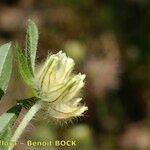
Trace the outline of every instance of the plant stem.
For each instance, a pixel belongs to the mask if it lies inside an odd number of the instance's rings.
[[[10,141],[13,142],[17,142],[17,141],[23,132],[26,127],[38,111],[40,110],[41,106],[41,102],[38,102],[34,104],[27,113],[22,120],[15,132]],[[9,150],[13,150],[14,146],[14,144],[11,144],[8,149]]]

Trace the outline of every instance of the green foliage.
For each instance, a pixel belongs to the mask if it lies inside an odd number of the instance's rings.
[[[33,88],[35,88],[34,85],[33,77],[34,75],[34,71],[36,55],[37,48],[38,42],[38,30],[36,24],[31,20],[29,20],[27,32],[26,37],[26,41],[25,56],[22,51],[18,48],[20,47],[17,47],[17,53],[16,51],[17,59],[18,63],[19,71],[23,79],[27,84]]]
[[[30,109],[32,105],[33,106],[38,100],[38,98],[34,97],[32,97],[30,98],[17,101],[18,105],[25,108],[26,109]]]
[[[6,139],[7,137],[7,141],[9,136],[10,138],[11,132],[7,132],[11,130],[10,129],[14,123],[16,119],[16,115],[13,113],[5,113],[1,116],[0,117],[0,139]]]
[[[8,85],[8,83],[11,75],[12,69],[12,56],[11,43],[6,43],[8,44],[5,44],[1,46],[0,47],[0,99],[6,90]]]
[[[13,58],[11,47],[11,43],[6,43],[8,44],[5,44],[1,46],[0,47],[0,99],[6,91],[6,89],[7,89],[11,74],[12,70],[12,56]],[[13,123],[14,123],[16,116],[14,113],[5,113],[1,116],[0,117],[0,139],[5,139],[3,140],[8,139],[6,140],[10,139],[11,135],[11,130],[10,130]]]
[[[33,71],[34,71],[35,64],[36,54],[38,42],[38,30],[36,25],[33,21],[29,19],[28,23],[29,21],[28,28],[26,38],[26,50],[25,48],[26,52],[26,56],[28,63],[29,67],[32,67],[30,68],[32,72]]]
[[[9,140],[11,137],[11,128],[12,126],[15,122],[21,111],[23,107],[27,109],[28,109],[37,102],[37,99],[34,97],[32,97],[32,98],[20,100],[18,101],[17,105],[16,105],[11,108],[5,113],[1,116],[0,117],[0,139],[7,140]]]
[[[7,140],[9,140],[10,139],[12,134],[11,129],[16,120],[19,115],[22,108],[22,106],[17,104],[17,105],[14,106],[5,113],[4,114],[0,116],[0,139]]]
[[[18,45],[16,48],[16,54],[19,70],[20,73],[22,77],[27,84],[33,88],[34,88],[34,82],[33,80],[36,54],[38,41],[38,30],[34,22],[30,20],[29,21],[29,22],[26,39],[26,43],[25,56],[23,53],[20,49]],[[18,101],[17,105],[14,106],[1,116],[0,117],[0,139],[7,140],[9,140],[11,137],[12,136],[11,131],[12,126],[15,122],[20,113],[20,112],[22,108],[23,107],[27,109],[31,107],[36,101],[38,99],[34,98],[29,98],[31,99],[27,99]],[[11,73],[12,69],[12,58],[11,43],[9,43],[2,45],[0,48],[0,99],[5,92],[7,88]]]
[[[16,115],[16,117],[18,117],[22,108],[22,105],[18,104],[14,106],[7,111],[7,113],[12,113]]]
[[[28,85],[33,86],[33,75],[28,65],[26,57],[24,55],[19,48],[17,48],[16,53],[18,65],[19,71],[23,79]]]

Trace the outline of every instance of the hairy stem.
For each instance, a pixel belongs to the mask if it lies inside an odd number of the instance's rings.
[[[22,120],[15,132],[10,141],[14,142],[18,142],[17,141],[23,132],[26,127],[38,111],[40,110],[41,106],[41,102],[38,102],[34,104],[27,113]],[[7,149],[9,150],[13,150],[14,146],[14,144],[11,144],[9,148]]]

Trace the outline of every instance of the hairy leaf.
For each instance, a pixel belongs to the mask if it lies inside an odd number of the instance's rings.
[[[16,55],[17,55],[17,59],[19,70],[20,73],[24,81],[30,86],[34,87],[33,79],[33,75],[30,69],[29,68],[26,58],[19,48],[17,48]]]
[[[1,46],[0,47],[0,98],[1,98],[3,94],[6,90],[8,85],[12,70],[12,59],[13,55],[12,57],[11,43],[6,43],[8,44],[5,44]]]
[[[4,113],[4,114],[0,116],[0,139],[5,139],[7,135],[8,136],[9,135],[5,133],[8,132],[8,129],[11,128],[11,127],[14,123],[16,119],[16,115],[13,113]]]
[[[0,117],[0,139],[7,140],[7,141],[11,138],[12,134],[12,133],[11,129],[13,125],[18,117],[22,109],[23,105],[18,103],[16,104],[18,105],[16,105],[11,108],[5,113],[1,116]]]
[[[39,99],[35,97],[31,97],[31,98],[20,100],[17,101],[18,105],[19,105],[27,109],[30,109]]]
[[[32,98],[20,100],[18,100],[17,105],[14,106],[7,111],[7,112],[0,116],[0,141],[1,139],[6,140],[8,141],[11,137],[12,133],[11,134],[11,129],[16,120],[20,113],[23,107],[27,109],[28,109],[34,105],[37,101],[38,99],[36,97],[32,97]]]
[[[7,113],[13,113],[17,116],[15,117],[18,117],[21,111],[22,107],[22,105],[18,104],[14,106],[7,111]]]
[[[35,64],[36,54],[38,42],[38,35],[39,37],[38,33],[38,29],[35,23],[31,20],[29,20],[28,28],[26,38],[26,50],[25,48],[26,52],[26,55],[29,67],[30,67],[31,71],[35,72],[34,71]]]

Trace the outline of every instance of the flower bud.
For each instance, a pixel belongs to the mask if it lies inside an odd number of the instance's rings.
[[[35,76],[37,85],[38,96],[44,103],[48,114],[53,117],[59,119],[64,119],[77,116],[81,116],[84,111],[87,110],[87,107],[81,105],[80,102],[83,98],[77,98],[77,96],[79,92],[84,85],[85,74],[80,73],[76,75],[75,76],[72,72],[75,64],[72,58],[67,57],[65,53],[60,52],[56,54],[50,55],[40,68],[36,70]]]

